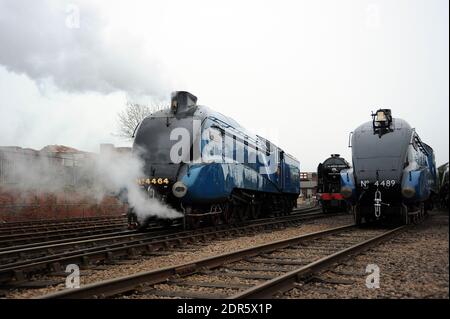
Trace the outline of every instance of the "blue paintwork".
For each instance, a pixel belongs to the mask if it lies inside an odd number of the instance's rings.
[[[394,119],[397,126],[395,131],[402,131],[398,135],[402,134],[402,138],[398,140],[398,147],[393,149],[394,145],[384,145],[386,139],[374,137],[371,128],[372,122],[365,123],[356,129],[353,135],[352,142],[353,168],[348,170],[341,171],[341,189],[347,188],[352,190],[352,196],[346,200],[354,204],[358,203],[361,195],[364,191],[361,183],[368,182],[370,185],[377,181],[376,174],[380,162],[387,162],[387,157],[385,152],[398,152],[398,156],[393,159],[392,171],[379,169],[380,180],[387,180],[394,181],[401,186],[397,188],[383,188],[387,192],[398,192],[397,197],[402,199],[402,203],[411,204],[425,201],[430,198],[431,193],[437,191],[437,176],[433,149],[424,143],[420,141],[416,133],[406,122],[399,119]],[[376,140],[381,151],[374,153],[369,157],[362,157],[365,167],[359,163],[360,159],[354,156],[358,153],[358,148],[368,148],[363,142],[359,142],[355,137],[365,136],[367,140]],[[400,191],[404,189],[414,189],[415,193],[413,197],[407,199]],[[355,176],[354,171],[355,167],[358,167],[363,178]],[[372,163],[372,166],[367,165],[366,163]],[[396,169],[398,167],[402,168],[400,170]]]
[[[297,160],[291,156],[285,153],[285,157],[283,163],[283,170],[284,176],[282,188],[283,192],[290,193],[295,193],[300,192],[300,173],[299,164]]]
[[[411,198],[404,198],[404,203],[411,203],[424,201],[428,199],[433,191],[437,193],[436,168],[434,160],[434,153],[431,147],[423,143],[424,146],[428,154],[424,153],[424,151],[418,147],[412,136],[410,145],[408,146],[407,159],[408,166],[404,168],[402,178],[401,185],[401,189],[410,188],[415,190],[415,195]]]
[[[439,185],[438,178],[438,174],[436,165],[435,160],[435,155],[433,149],[427,145],[426,146],[426,147],[429,153],[427,156],[427,167],[429,172],[428,183],[430,187],[430,190],[437,194],[439,188],[438,183]]]
[[[352,194],[351,195],[347,200],[354,202],[356,201],[356,192],[355,181],[354,177],[353,170],[352,168],[348,169],[344,169],[340,171],[340,180],[341,190],[346,188],[347,189],[351,190]]]
[[[243,165],[237,164],[215,163],[209,164],[198,164],[190,166],[189,173],[182,174],[181,181],[187,186],[188,190],[187,194],[183,199],[184,203],[204,202],[219,201],[227,198],[231,193],[234,188],[275,193],[280,193],[274,184],[257,172]]]
[[[404,172],[402,180],[402,189],[406,188],[415,189],[415,195],[411,198],[404,198],[405,202],[412,202],[410,203],[421,201],[425,201],[430,195],[430,189],[429,185],[428,180],[429,171],[423,167],[422,169],[406,171]]]
[[[181,199],[184,204],[194,203],[222,201],[230,196],[233,189],[242,189],[268,193],[298,195],[300,192],[299,161],[285,153],[279,168],[270,164],[280,160],[280,150],[276,145],[271,145],[270,154],[266,153],[266,140],[250,133],[240,126],[235,121],[204,107],[200,107],[194,116],[202,114],[201,137],[195,146],[199,148],[202,159],[201,163],[186,164],[186,168],[179,173],[178,180],[183,182],[188,188],[187,194]],[[217,133],[212,141],[207,131],[212,129]],[[248,146],[238,140],[248,141]],[[249,159],[253,158],[257,159],[254,163]],[[218,138],[223,139],[223,143],[219,142]],[[239,154],[244,157],[238,159]],[[221,152],[224,147],[225,151]]]

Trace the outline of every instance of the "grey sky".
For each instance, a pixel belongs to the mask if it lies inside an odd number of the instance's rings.
[[[48,144],[63,144],[86,150],[97,151],[99,142],[112,142],[122,146],[128,143],[110,135],[116,130],[116,115],[124,106],[127,98],[143,102],[168,98],[172,90],[188,90],[198,96],[199,102],[232,117],[248,129],[266,137],[300,159],[302,170],[311,171],[331,153],[340,153],[349,160],[348,133],[364,121],[370,120],[370,112],[380,107],[391,108],[394,116],[403,118],[416,128],[421,138],[435,149],[438,164],[448,161],[449,111],[449,9],[447,0],[371,0],[244,1],[99,1],[94,5],[86,1],[0,1],[0,145],[15,145],[38,148]],[[79,29],[75,13],[79,8]]]

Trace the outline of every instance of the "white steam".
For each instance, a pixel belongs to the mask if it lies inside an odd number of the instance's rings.
[[[161,92],[167,91],[167,81],[163,78],[165,74],[159,60],[139,41],[128,34],[121,34],[111,28],[99,9],[89,2],[84,0],[68,1],[44,0],[40,1],[18,0],[0,0],[0,62],[11,72],[24,73],[44,88],[47,82],[67,92],[92,92],[109,93],[122,90],[131,96],[160,96]]]
[[[137,184],[137,179],[145,176],[143,172],[143,162],[136,156],[130,153],[119,153],[114,151],[103,152],[99,155],[89,155],[74,161],[74,156],[68,155],[56,155],[43,153],[25,153],[21,151],[7,151],[0,153],[2,167],[0,183],[1,188],[18,191],[22,194],[33,192],[52,194],[75,192],[89,198],[93,198],[100,202],[107,195],[120,196],[120,200],[125,200],[138,216],[139,220],[143,220],[148,217],[173,218],[182,217],[180,213],[155,199],[149,198],[147,193]]]
[[[164,218],[174,218],[181,217],[181,214],[155,199],[149,198],[145,191],[137,184],[137,179],[144,177],[143,168],[143,162],[136,156],[129,153],[120,154],[113,152],[101,153],[95,165],[95,169],[98,174],[98,179],[103,185],[103,189],[107,189],[115,193],[119,192],[125,188],[127,192],[127,198],[130,206],[133,207],[140,220],[144,219],[151,216],[156,216]]]
[[[121,30],[113,29],[117,24],[108,21],[97,6],[86,0],[43,0],[39,1],[19,0],[0,0],[0,65],[4,65],[7,70],[19,74],[24,74],[37,83],[41,90],[55,87],[63,91],[73,93],[96,92],[106,94],[118,91],[124,92],[132,99],[150,96],[155,99],[162,98],[161,93],[169,91],[166,73],[153,48],[148,47],[147,43],[132,36],[125,25]],[[15,175],[7,177],[14,181],[6,186],[23,192],[35,190],[51,193],[74,190],[78,192],[85,193],[99,200],[109,193],[119,193],[126,188],[129,202],[139,217],[155,216],[172,218],[181,216],[177,212],[154,200],[149,199],[136,183],[136,179],[144,177],[140,160],[132,155],[115,153],[93,156],[79,167],[71,167],[70,159],[65,159],[63,164],[42,153],[23,156],[16,153],[12,161],[14,169],[6,169],[6,173]],[[37,116],[27,122],[27,135],[32,137],[35,132],[41,135],[51,121],[56,128],[66,121],[76,123],[75,118],[55,119],[53,111],[46,120],[44,125],[39,126]],[[78,129],[82,124],[77,123],[77,133],[81,140],[93,139],[92,133],[83,135],[83,129]],[[0,188],[6,185],[0,181]],[[51,136],[56,135],[53,129]]]

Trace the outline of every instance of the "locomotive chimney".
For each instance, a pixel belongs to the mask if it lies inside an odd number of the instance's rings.
[[[179,113],[183,113],[191,110],[195,108],[197,100],[197,97],[190,93],[186,91],[176,91],[172,93],[171,98],[171,112],[175,114]]]

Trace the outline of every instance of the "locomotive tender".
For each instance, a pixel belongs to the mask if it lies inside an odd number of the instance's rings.
[[[422,141],[416,131],[404,120],[392,117],[390,109],[380,109],[372,116],[372,120],[361,125],[352,133],[351,140],[353,168],[341,171],[341,193],[351,203],[356,224],[361,224],[363,217],[366,222],[378,220],[396,219],[402,223],[417,222],[425,215],[427,210],[433,207],[432,197],[437,193],[437,174],[433,149]]]
[[[158,111],[145,118],[137,128],[133,145],[133,152],[142,158],[144,165],[144,175],[138,182],[149,195],[154,197],[182,213],[185,226],[194,229],[202,224],[230,223],[237,220],[254,219],[272,214],[287,214],[295,207],[300,191],[299,161],[262,137],[250,133],[232,119],[203,106],[197,105],[197,98],[188,92],[179,91],[172,93],[170,109]],[[130,209],[129,222],[136,227],[142,228],[149,224],[149,219],[142,220]]]
[[[333,154],[322,163],[319,164],[317,169],[318,179],[317,191],[320,195],[320,202],[324,213],[334,210],[336,211],[341,210],[347,210],[347,204],[341,193],[340,171],[344,169],[350,169],[350,164],[338,154]]]

